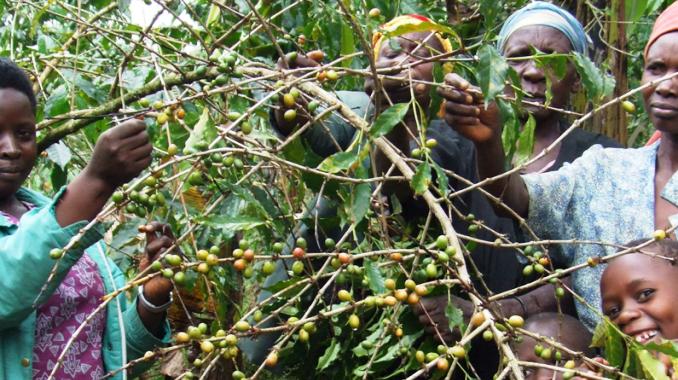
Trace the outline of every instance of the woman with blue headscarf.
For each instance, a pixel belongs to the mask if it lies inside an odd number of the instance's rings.
[[[486,189],[498,196],[520,216],[526,218],[528,224],[541,238],[557,240],[593,241],[607,244],[571,244],[561,245],[550,250],[551,257],[569,267],[585,263],[590,266],[572,273],[573,290],[586,302],[577,304],[577,313],[587,327],[592,330],[601,315],[601,299],[599,286],[602,269],[595,259],[611,254],[616,250],[609,244],[622,244],[630,240],[654,237],[661,240],[666,234],[666,228],[678,226],[678,105],[678,80],[674,78],[664,80],[665,75],[678,72],[678,17],[670,16],[678,13],[678,2],[672,5],[658,18],[646,49],[642,83],[653,84],[643,90],[645,106],[651,121],[662,134],[662,140],[650,146],[638,149],[616,149],[593,146],[578,159],[556,171],[523,175],[513,174],[492,182]],[[494,177],[504,172],[503,159],[504,153],[501,141],[501,125],[495,105],[485,109],[476,91],[469,91],[470,84],[458,76],[449,75],[445,80],[454,88],[446,94],[446,121],[462,134],[474,141],[478,156],[478,171],[481,178]],[[517,28],[506,39],[504,51],[510,54],[514,42],[523,28]],[[548,32],[533,25],[531,33],[538,37]]]

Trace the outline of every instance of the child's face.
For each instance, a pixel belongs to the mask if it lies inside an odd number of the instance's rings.
[[[401,66],[406,66],[417,61],[444,53],[441,42],[435,34],[428,32],[409,33],[399,37],[395,37],[393,43],[388,40],[382,41],[375,64],[378,69]],[[384,89],[394,103],[410,102],[411,98],[411,89],[407,81],[388,79],[382,79]],[[387,74],[390,76],[422,81],[433,82],[433,62],[425,62],[398,73]],[[416,98],[422,106],[427,106],[429,101],[429,92],[430,86],[422,83],[418,84],[414,82],[412,89]],[[366,93],[371,94],[374,89],[373,78],[367,77],[365,84]]]
[[[4,199],[16,193],[33,168],[37,154],[35,120],[29,99],[24,93],[8,88],[2,88],[0,92],[0,199]]]
[[[601,281],[602,310],[624,333],[634,338],[642,344],[653,340],[678,338],[678,292],[675,287],[678,276],[678,269],[665,260],[638,253],[634,253],[620,257],[612,261],[604,272]]]

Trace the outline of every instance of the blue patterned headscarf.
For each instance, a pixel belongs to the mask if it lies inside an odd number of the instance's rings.
[[[539,25],[551,27],[560,31],[569,39],[574,51],[584,55],[588,55],[588,47],[591,42],[582,25],[574,16],[567,11],[557,6],[547,2],[539,1],[535,1],[515,12],[507,19],[499,33],[499,38],[497,45],[499,52],[503,54],[507,40],[517,29],[527,26]]]

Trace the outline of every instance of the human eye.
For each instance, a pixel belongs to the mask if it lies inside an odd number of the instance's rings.
[[[653,289],[647,288],[649,289],[644,289],[639,292],[638,291],[637,298],[638,302],[643,302],[647,301],[654,293],[656,291]]]
[[[644,70],[654,75],[661,75],[665,70],[665,66],[663,63],[655,61],[651,61],[653,62],[649,62],[646,66]]]
[[[619,316],[620,312],[620,307],[617,305],[611,305],[609,306],[604,308],[603,311],[604,315],[613,320]]]
[[[16,132],[17,137],[23,141],[30,141],[34,139],[35,137],[35,132],[34,128],[24,127],[20,128]]]

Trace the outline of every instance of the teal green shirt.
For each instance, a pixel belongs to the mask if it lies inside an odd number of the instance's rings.
[[[32,379],[32,367],[31,362],[34,343],[36,309],[49,298],[74,264],[78,261],[83,254],[88,254],[96,263],[107,294],[124,286],[127,280],[117,266],[106,256],[103,243],[99,241],[100,231],[91,229],[85,233],[77,248],[69,250],[59,262],[55,276],[41,295],[41,290],[56,262],[48,256],[51,249],[65,246],[88,222],[83,221],[61,228],[56,219],[55,206],[65,189],[61,190],[52,200],[22,187],[17,193],[17,198],[37,206],[22,216],[18,227],[0,215],[0,379]],[[170,330],[167,324],[162,340],[157,338],[145,328],[138,315],[135,303],[128,303],[125,293],[122,293],[107,305],[102,354],[106,372],[112,371],[123,366],[123,354],[128,361],[141,357],[147,351],[169,342]],[[123,379],[123,371],[118,371],[112,379]]]

